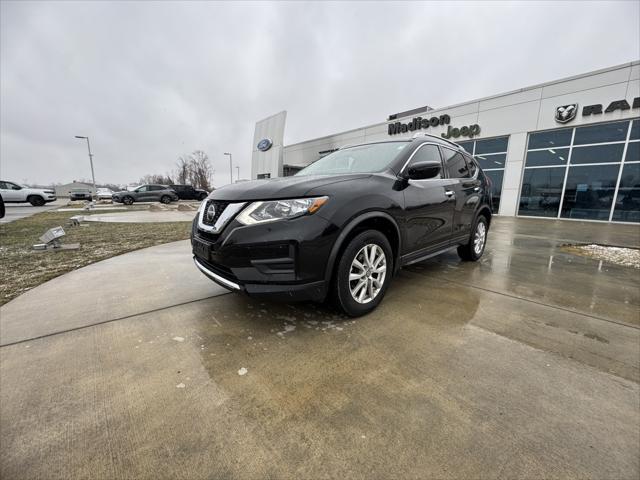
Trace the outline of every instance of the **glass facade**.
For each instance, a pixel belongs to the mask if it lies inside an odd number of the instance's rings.
[[[492,138],[472,141],[456,142],[460,145],[468,152],[475,157],[476,160],[490,180],[492,185],[493,211],[497,214],[499,210],[503,179],[507,153],[509,136]]]
[[[530,133],[519,202],[518,215],[608,221],[640,222],[640,119],[621,121],[548,131]]]

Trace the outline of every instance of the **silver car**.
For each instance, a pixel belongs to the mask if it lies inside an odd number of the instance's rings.
[[[164,204],[168,204],[179,199],[175,191],[174,191],[165,185],[145,184],[138,187],[131,191],[120,191],[113,194],[112,199],[113,202],[123,203],[126,205],[130,205],[136,202],[160,202]]]
[[[96,192],[96,197],[100,200],[111,200],[114,193],[111,189],[107,188],[98,188]]]

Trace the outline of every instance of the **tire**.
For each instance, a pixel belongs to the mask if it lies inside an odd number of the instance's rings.
[[[44,198],[40,197],[41,196],[33,195],[35,196],[31,196],[27,199],[29,203],[33,206],[41,206],[45,205],[46,202],[45,202]]]
[[[484,215],[479,215],[477,218],[473,228],[472,233],[467,244],[459,246],[457,251],[460,258],[465,261],[476,261],[481,258],[485,250],[488,232],[488,221]],[[481,242],[478,249],[478,242]]]
[[[376,308],[382,300],[391,280],[393,269],[393,253],[388,240],[385,235],[376,230],[368,230],[359,234],[349,242],[342,254],[336,269],[333,284],[335,301],[348,316],[355,317],[367,314]],[[370,265],[363,261],[365,252],[374,253],[374,263],[378,263],[378,270],[384,262],[384,274],[380,271],[372,270]],[[360,279],[349,280],[351,275],[357,275],[362,272]],[[383,278],[376,290],[376,278]],[[385,257],[380,261],[380,251]],[[360,265],[364,268],[357,267],[356,260]]]
[[[134,199],[130,196],[126,196],[122,198],[122,203],[126,205],[131,205],[134,203]]]
[[[167,195],[163,195],[160,199],[160,202],[164,204],[170,204],[172,200],[171,201],[171,197]]]

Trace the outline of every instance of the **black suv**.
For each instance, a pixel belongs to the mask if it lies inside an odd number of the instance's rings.
[[[330,295],[346,313],[352,316],[362,315],[374,309],[381,301],[394,273],[401,267],[455,248],[463,260],[478,260],[483,253],[492,216],[490,183],[473,158],[460,146],[437,137],[421,135],[413,139],[376,142],[342,148],[318,160],[293,176],[228,185],[213,192],[202,204],[193,224],[191,239],[196,266],[208,277],[228,289],[287,300],[307,300],[322,301]]]
[[[208,192],[204,190],[195,188],[191,185],[169,185],[169,189],[170,188],[175,191],[178,196],[180,200],[203,200],[208,196]]]

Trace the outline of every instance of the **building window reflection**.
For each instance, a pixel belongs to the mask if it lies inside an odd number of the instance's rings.
[[[638,135],[640,119],[635,119],[566,129],[530,133],[524,171],[520,192],[518,215],[529,216],[609,221],[640,222],[640,139]]]
[[[474,156],[480,166],[491,181],[492,189],[492,197],[494,214],[499,213],[499,209],[502,190],[504,171],[507,154],[509,136],[491,138],[472,141],[458,142],[467,152]]]

